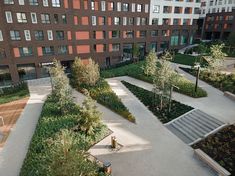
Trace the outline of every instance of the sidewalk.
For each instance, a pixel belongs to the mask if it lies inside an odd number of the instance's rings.
[[[118,79],[113,78],[107,80],[116,94],[120,97],[122,101],[129,110],[136,118],[136,124],[131,123],[110,110],[101,105],[97,104],[98,108],[102,113],[104,122],[114,133],[97,144],[90,149],[89,152],[100,160],[103,161],[110,161],[112,164],[112,175],[115,176],[208,176],[213,175],[205,166],[194,157],[192,148],[185,144],[167,129],[163,125],[139,100],[122,85]],[[116,153],[107,147],[110,145],[110,139],[113,135],[117,137],[118,143],[124,146]],[[73,95],[76,102],[81,103],[83,100],[84,96],[74,90]]]
[[[0,176],[15,176],[19,175],[23,162],[28,150],[29,145],[37,123],[38,119],[39,118],[44,101],[50,91],[50,82],[48,78],[42,78],[44,79],[34,80],[28,81],[29,88],[30,92],[30,97],[24,110],[17,121],[15,126],[12,130],[3,148],[0,152]]]

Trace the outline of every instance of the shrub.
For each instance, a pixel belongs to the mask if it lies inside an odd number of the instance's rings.
[[[75,60],[72,66],[72,72],[74,84],[78,85],[82,84],[86,84],[92,86],[94,86],[99,79],[100,77],[99,68],[98,64],[97,64],[91,59],[92,58],[88,59],[88,64],[84,64],[80,58],[75,58]]]

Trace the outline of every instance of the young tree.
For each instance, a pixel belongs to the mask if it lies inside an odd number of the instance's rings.
[[[58,109],[60,110],[61,114],[65,114],[71,107],[73,101],[72,98],[72,93],[71,88],[69,84],[69,80],[65,74],[64,71],[64,69],[60,63],[60,62],[55,59],[54,58],[53,64],[54,62],[54,66],[50,68],[50,74],[52,82],[52,93],[55,100],[57,104]]]
[[[79,121],[79,123],[81,130],[85,132],[85,133],[90,135],[93,134],[94,134],[94,130],[101,125],[101,114],[97,109],[96,102],[90,97],[88,92],[87,91],[86,96],[87,96],[83,103],[82,102],[81,113],[81,117]]]
[[[146,58],[146,62],[143,69],[144,69],[144,73],[148,76],[153,76],[155,74],[156,70],[157,59],[156,52],[153,50],[152,49]]]
[[[153,76],[153,87],[154,85],[153,91],[157,98],[159,95],[160,99],[160,109],[162,109],[165,103],[166,105],[167,103],[172,101],[169,99],[171,98],[170,95],[171,87],[177,82],[178,78],[178,76],[174,71],[171,66],[169,60],[172,60],[172,55],[169,53],[171,52],[166,52],[158,61],[158,63],[159,67],[157,68],[155,73]]]
[[[56,141],[52,144],[51,149],[51,159],[52,159],[50,164],[49,175],[58,176],[82,176],[80,175],[89,176],[98,176],[97,170],[97,166],[95,164],[88,160],[88,155],[85,151],[79,150],[79,149],[75,142],[77,140],[75,135],[71,132],[67,130],[63,130],[60,135],[56,136]]]
[[[88,64],[84,64],[80,58],[75,58],[75,60],[72,66],[73,81],[75,85],[85,84],[91,86],[95,85],[96,83],[99,79],[100,78],[99,65],[94,62],[91,58],[88,60]]]
[[[140,50],[139,45],[135,44],[134,43],[132,51],[133,57],[134,62],[138,62],[140,54]]]
[[[219,71],[219,70],[223,65],[224,57],[227,55],[221,50],[223,49],[225,45],[223,44],[215,44],[210,47],[210,55],[211,56],[207,57],[208,64],[209,62],[209,68],[211,72],[212,70],[212,73],[215,73]]]

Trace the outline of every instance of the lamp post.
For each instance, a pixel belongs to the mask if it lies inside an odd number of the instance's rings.
[[[200,63],[195,63],[194,67],[197,71],[196,78],[195,91],[196,92],[197,92],[198,84],[199,77],[200,71]]]

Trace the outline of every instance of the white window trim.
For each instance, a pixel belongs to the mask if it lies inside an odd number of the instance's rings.
[[[0,32],[0,41],[3,41],[3,37],[1,29]]]
[[[145,4],[145,13],[148,13],[149,11],[149,5],[147,4]]]
[[[5,14],[7,23],[13,23],[12,15],[11,11],[5,11]],[[8,17],[9,17],[9,18],[8,19]]]
[[[43,5],[44,7],[48,7],[49,6],[48,1],[49,0],[43,0]]]
[[[105,1],[101,1],[101,11],[106,11],[106,2]]]
[[[132,12],[135,12],[136,11],[135,7],[136,9],[136,4],[134,3],[132,3]]]
[[[47,30],[48,40],[51,40],[49,41],[53,40],[53,31],[51,30]]]
[[[121,2],[117,2],[117,11],[120,12],[121,12],[121,8],[122,8]]]
[[[31,41],[31,37],[30,30],[24,30],[25,40],[27,41]]]
[[[92,26],[96,26],[97,24],[96,20],[96,16],[92,16]]]
[[[37,24],[37,17],[36,13],[31,13],[31,21],[33,24]],[[34,14],[36,18],[35,17],[35,21],[32,19],[34,19],[33,16]]]

